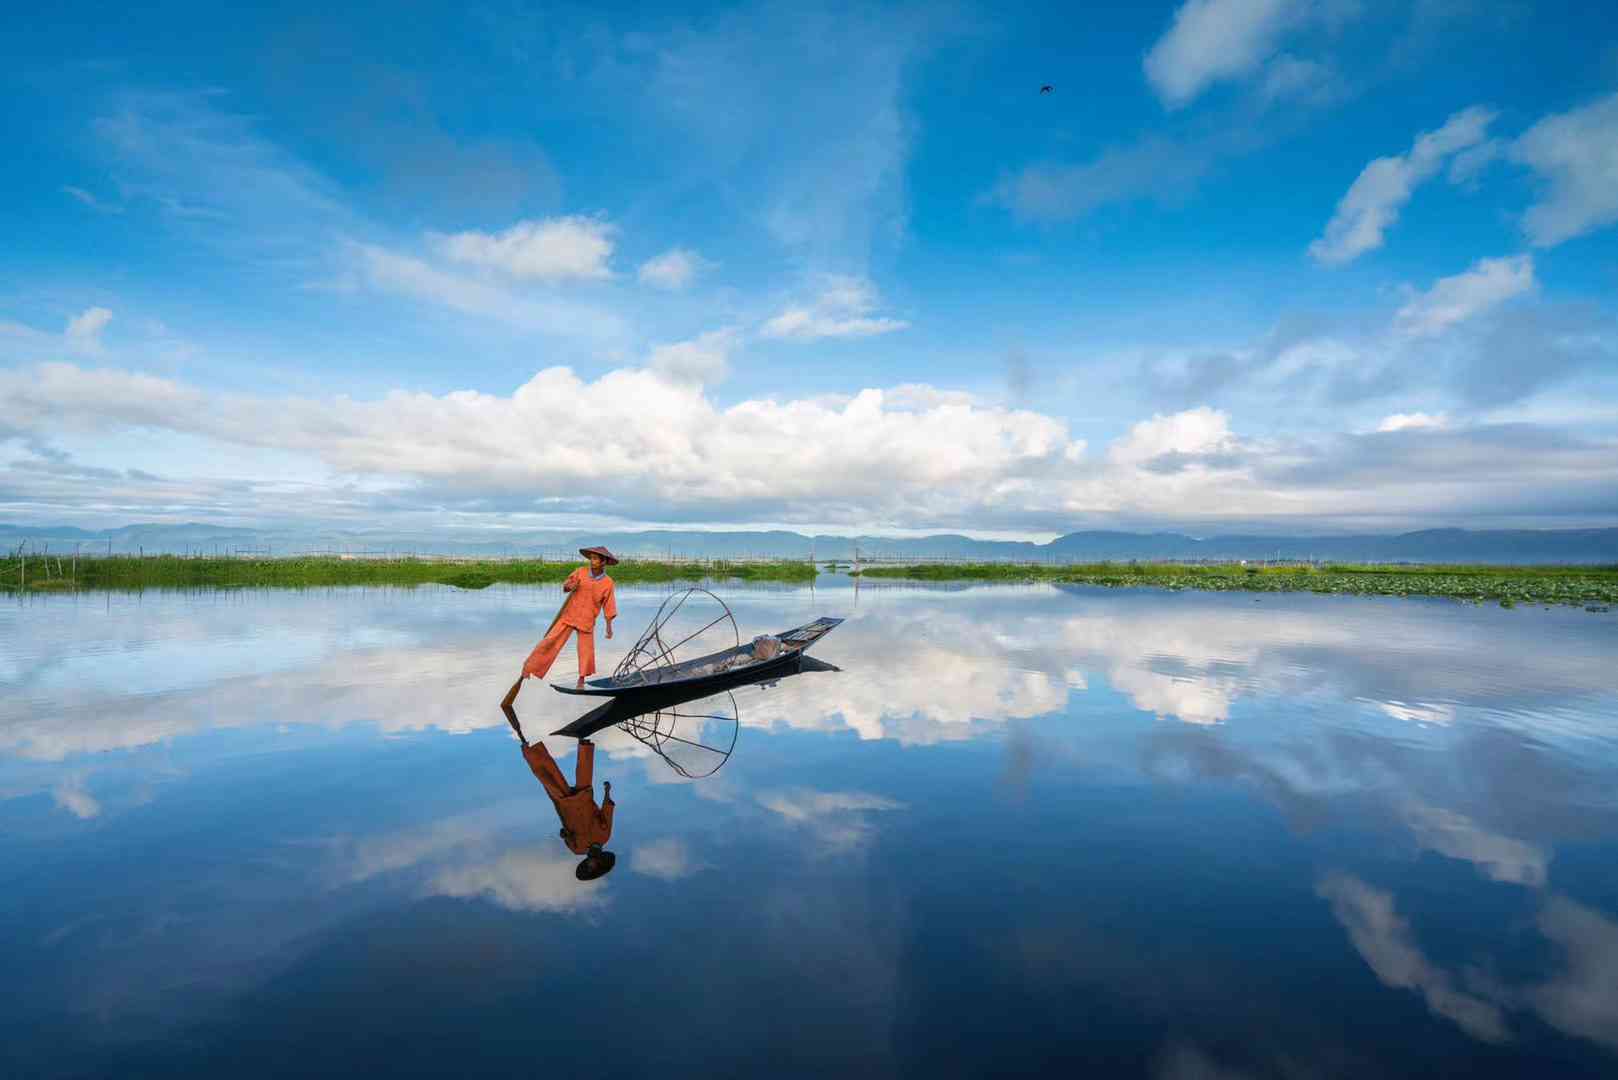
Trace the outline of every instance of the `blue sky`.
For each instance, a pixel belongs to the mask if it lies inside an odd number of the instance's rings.
[[[1457,525],[1555,527],[1618,522],[1618,16],[1583,5],[1195,0],[1076,13],[1067,6],[469,6],[238,11],[180,4],[128,10],[80,5],[39,14],[0,43],[0,109],[10,148],[0,188],[0,521],[100,525],[156,520],[455,529],[667,525],[1046,536],[1081,527],[1321,530]]]

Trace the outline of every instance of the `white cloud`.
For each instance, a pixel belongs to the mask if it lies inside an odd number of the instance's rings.
[[[520,304],[518,298],[494,286],[445,272],[420,259],[368,245],[356,245],[356,250],[369,283],[379,289],[431,300],[467,314],[507,320]]]
[[[349,247],[361,277],[372,288],[430,301],[477,318],[485,318],[520,329],[586,340],[603,341],[626,337],[628,329],[620,316],[591,304],[514,293],[496,283],[464,277],[438,268],[421,259],[372,245],[354,244]]]
[[[523,221],[498,234],[469,231],[434,238],[439,251],[452,260],[491,267],[515,277],[551,281],[567,279],[604,279],[612,276],[607,263],[613,251],[615,227],[600,218],[569,216],[538,221]]]
[[[1558,1029],[1618,1049],[1618,924],[1601,914],[1558,895],[1548,900],[1537,921],[1543,934],[1565,949],[1567,968],[1557,977],[1530,990],[1527,997],[1536,1011]]]
[[[1064,621],[1050,641],[1070,661],[1088,670],[1104,672],[1107,685],[1128,696],[1134,708],[1158,717],[1201,726],[1226,723],[1235,702],[1269,681],[1258,672],[1269,669],[1267,654],[1284,648],[1275,635],[1287,632],[1273,620],[1266,623],[1247,611],[1214,617],[1210,612],[1138,613],[1122,608]],[[1174,668],[1166,671],[1158,658],[1176,657]],[[1294,622],[1293,633],[1302,628]]]
[[[1456,989],[1448,972],[1434,966],[1416,946],[1408,923],[1395,912],[1391,895],[1347,874],[1333,873],[1321,879],[1316,893],[1330,902],[1333,913],[1349,934],[1350,941],[1379,980],[1387,986],[1419,991],[1432,1012],[1451,1020],[1472,1036],[1487,1042],[1505,1042],[1510,1036],[1500,1009],[1492,1003]]]
[[[352,221],[334,185],[259,135],[249,118],[224,111],[217,106],[227,98],[207,93],[133,93],[120,94],[109,111],[93,123],[98,143],[112,158],[111,168],[126,201],[153,203],[170,217],[198,223],[224,223],[229,226],[212,232],[219,242],[234,245],[247,241],[260,251],[294,252],[301,260],[312,246],[328,242],[331,227]]]
[[[1498,407],[1546,396],[1546,391],[1581,394],[1593,406],[1606,395],[1600,380],[1618,354],[1618,322],[1598,305],[1539,296],[1538,265],[1532,256],[1484,260],[1438,285],[1401,286],[1382,327],[1358,318],[1356,330],[1342,320],[1311,316],[1281,321],[1261,336],[1244,341],[1122,352],[1100,362],[1145,384],[1149,399],[1182,407],[1215,398],[1248,411],[1258,408],[1287,418],[1284,425],[1298,432],[1309,427],[1329,429],[1349,409],[1354,431],[1375,422],[1371,411],[1378,402],[1396,401],[1405,408],[1456,405]],[[1564,411],[1558,418],[1543,412],[1532,418],[1558,424],[1574,415]],[[1069,379],[1073,389],[1096,383],[1093,367],[1083,380]],[[1590,419],[1611,419],[1598,408],[1578,411]]]
[[[1449,419],[1445,413],[1432,414],[1417,412],[1391,414],[1380,421],[1376,429],[1379,433],[1405,430],[1442,429],[1449,427]]]
[[[1153,135],[1128,145],[1109,147],[1090,160],[1077,164],[1035,164],[1003,178],[982,199],[1007,207],[1021,218],[1048,221],[1071,221],[1107,205],[1149,198],[1164,203],[1184,196],[1207,173],[1220,148],[1213,144],[1192,144]]]
[[[120,206],[104,202],[89,192],[79,187],[70,186],[63,186],[61,190],[92,210],[102,213],[121,214],[124,209]]]
[[[1618,222],[1618,93],[1564,113],[1543,118],[1515,141],[1508,152],[1511,158],[1533,169],[1547,185],[1545,196],[1528,209],[1521,223],[1531,242],[1540,247],[1553,246],[1598,228]]]
[[[808,306],[791,306],[766,322],[760,332],[763,337],[803,342],[827,338],[865,337],[906,329],[910,324],[903,320],[870,316],[877,303],[876,293],[870,283],[860,278],[841,276],[829,276],[822,281],[822,289],[815,301]]]
[[[704,864],[693,857],[686,842],[676,837],[667,837],[657,841],[636,846],[630,853],[629,867],[633,872],[669,881],[680,880],[704,868]]]
[[[915,497],[938,508],[954,501],[978,505],[1019,498],[1068,466],[1076,447],[1061,420],[921,388],[868,389],[850,397],[745,401],[720,409],[694,385],[677,383],[650,369],[623,369],[586,383],[567,368],[547,368],[506,398],[466,390],[440,396],[399,392],[369,402],[208,394],[176,381],[133,373],[48,363],[28,372],[0,372],[0,426],[26,431],[105,430],[104,424],[158,427],[224,442],[309,455],[342,472],[440,487],[446,496],[491,498],[528,508],[586,493],[597,507],[635,502],[681,508],[686,512],[767,504],[771,511],[814,503],[818,513],[833,503],[886,517]]]
[[[54,787],[51,791],[54,802],[83,821],[99,816],[102,808],[99,802],[87,790],[82,776],[73,776]]]
[[[1107,454],[1109,461],[1120,464],[1141,465],[1171,453],[1186,455],[1206,455],[1230,452],[1237,447],[1229,425],[1229,417],[1225,412],[1202,406],[1171,415],[1158,414],[1132,426],[1127,434],[1109,447]]]
[[[728,359],[739,343],[739,335],[733,328],[727,328],[705,333],[692,340],[657,346],[652,351],[649,361],[650,368],[675,382],[692,384],[713,385],[723,380],[728,373]]]
[[[424,827],[365,837],[345,847],[342,852],[343,865],[339,876],[346,882],[360,882],[410,869],[424,864],[442,861],[447,856],[453,856],[484,845],[495,832],[494,824],[488,819],[469,815],[461,815],[431,823]]]
[[[571,911],[604,905],[607,896],[602,882],[582,883],[574,875],[578,860],[529,852],[510,852],[485,861],[455,866],[439,871],[431,880],[427,890],[432,894],[460,898],[482,898],[514,911]]]
[[[793,822],[802,822],[837,813],[874,810],[879,811],[903,809],[903,804],[882,796],[854,791],[821,791],[808,789],[762,793],[756,798],[761,805]]]
[[[112,312],[105,308],[97,306],[87,309],[68,321],[65,331],[65,337],[69,345],[84,351],[94,353],[99,352],[101,348],[100,334],[112,319]]]
[[[1413,803],[1406,811],[1406,822],[1419,844],[1444,856],[1473,863],[1488,879],[1538,888],[1546,883],[1549,857],[1543,849],[1520,840],[1485,830],[1464,815],[1446,809]]]
[[[633,521],[792,522],[956,529],[1060,528],[1084,520],[1206,522],[1310,514],[1426,522],[1484,510],[1532,516],[1542,505],[1598,500],[1618,456],[1618,442],[1527,425],[1462,427],[1425,433],[1419,445],[1394,433],[1259,439],[1239,434],[1228,414],[1203,406],[1137,423],[1097,457],[1057,417],[967,393],[911,385],[797,399],[751,399],[720,406],[701,386],[647,367],[618,369],[587,382],[565,366],[542,370],[508,396],[460,390],[439,395],[398,391],[369,400],[204,391],[188,383],[134,372],[55,363],[0,371],[0,429],[21,440],[89,437],[102,444],[138,427],[144,444],[242,449],[236,467],[263,477],[244,501],[241,482],[215,483],[201,464],[193,476],[130,477],[116,483],[120,507],[194,513],[218,501],[259,518],[327,512],[346,521],[453,509],[500,520],[507,514],[584,513]],[[37,506],[106,505],[109,472],[78,474],[20,462],[0,469],[14,494]],[[289,487],[271,482],[291,466],[307,470],[307,479]]]
[[[1459,152],[1452,159],[1446,176],[1450,183],[1471,188],[1485,169],[1505,153],[1507,145],[1505,141],[1497,138],[1491,138]]]
[[[36,346],[42,344],[49,340],[50,336],[31,327],[15,322],[0,320],[0,338],[23,342]]]
[[[905,804],[877,795],[853,791],[832,792],[807,789],[788,790],[759,792],[755,797],[759,805],[781,816],[789,823],[811,830],[825,853],[845,853],[867,844],[874,832],[875,826],[866,816],[871,813],[906,809]]]
[[[853,732],[862,740],[891,739],[908,746],[968,740],[1009,719],[1033,717],[1061,709],[1067,701],[1069,682],[1026,669],[1026,655],[1014,660],[1007,652],[1010,643],[1025,636],[1023,626],[985,640],[982,625],[949,604],[914,608],[912,615],[889,614],[877,621],[852,620],[837,631],[842,636],[831,655],[858,656],[861,663],[888,673],[883,680],[800,681],[749,701],[741,722],[746,726]],[[788,792],[777,808],[785,816],[807,816],[810,805]],[[1052,663],[1068,659],[1059,644]]]
[[[1330,65],[1319,61],[1282,54],[1268,64],[1259,88],[1260,96],[1267,102],[1295,101],[1311,105],[1324,105],[1338,98],[1343,92],[1340,78]]]
[[[1451,115],[1439,130],[1420,134],[1406,154],[1379,158],[1367,164],[1340,201],[1322,236],[1309,245],[1309,255],[1324,265],[1341,265],[1383,245],[1385,231],[1393,225],[1416,187],[1437,173],[1449,157],[1483,141],[1495,114],[1487,109],[1475,106]]]
[[[1188,0],[1176,11],[1172,25],[1145,56],[1143,66],[1147,79],[1165,105],[1174,109],[1189,103],[1212,83],[1252,73],[1272,54],[1283,32],[1305,13],[1305,6],[1297,0]]]
[[[709,267],[710,263],[695,252],[686,249],[676,248],[646,261],[638,268],[638,279],[642,283],[669,290],[681,290],[688,286],[699,272]]]
[[[1506,301],[1533,290],[1535,286],[1535,269],[1532,255],[1479,259],[1466,272],[1437,280],[1430,290],[1413,298],[1396,313],[1395,326],[1400,333],[1413,338],[1433,337]]]

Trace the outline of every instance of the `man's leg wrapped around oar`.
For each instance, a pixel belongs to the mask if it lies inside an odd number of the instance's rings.
[[[544,678],[561,652],[570,635],[579,632],[574,627],[559,619],[530,653],[522,666],[523,677]],[[585,654],[584,640],[585,635],[581,633],[579,650],[582,674]],[[593,634],[588,652],[593,661]]]
[[[542,742],[523,746],[522,753],[531,770],[554,801],[564,799],[573,794],[573,788],[567,783],[565,775]]]

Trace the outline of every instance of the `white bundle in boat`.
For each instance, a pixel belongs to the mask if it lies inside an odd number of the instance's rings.
[[[772,635],[760,635],[753,640],[750,652],[743,651],[713,662],[682,670],[680,674],[681,678],[698,678],[717,674],[752,663],[773,659],[779,655],[784,647],[780,639]]]

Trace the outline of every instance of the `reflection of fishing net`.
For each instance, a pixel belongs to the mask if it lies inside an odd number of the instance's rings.
[[[713,593],[698,586],[671,593],[662,603],[647,628],[614,670],[613,679],[621,684],[637,682],[655,684],[682,678],[698,678],[750,660],[752,653],[739,651],[739,632],[729,607]],[[677,704],[621,722],[619,727],[666,761],[679,774],[692,780],[713,774],[729,759],[739,728],[735,697],[727,692]],[[728,653],[718,660],[692,663],[717,653]]]
[[[700,587],[692,587],[667,596],[647,628],[614,670],[613,678],[621,682],[638,675],[647,683],[656,683],[672,676],[671,669],[683,662],[739,646],[739,632],[729,607],[713,593]]]
[[[620,728],[648,747],[681,775],[690,779],[706,777],[717,771],[728,759],[734,747],[739,729],[739,716],[734,694],[723,693],[635,717],[620,724]]]

